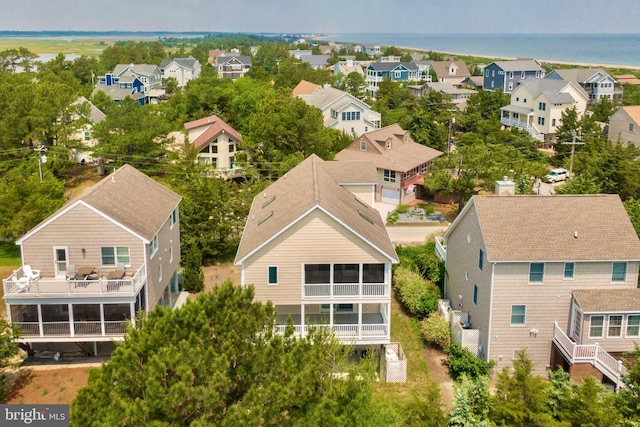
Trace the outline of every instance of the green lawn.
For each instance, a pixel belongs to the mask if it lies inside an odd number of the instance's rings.
[[[21,265],[21,259],[19,247],[12,242],[0,242],[0,266],[11,266],[16,268]]]

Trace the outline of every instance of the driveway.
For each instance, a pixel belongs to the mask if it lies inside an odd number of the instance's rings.
[[[386,227],[389,236],[394,245],[421,245],[425,243],[426,239],[432,235],[443,235],[449,226],[448,222],[444,225],[414,226],[413,225],[397,226],[391,225]]]

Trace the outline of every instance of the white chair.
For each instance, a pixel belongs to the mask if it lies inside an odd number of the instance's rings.
[[[75,265],[68,264],[66,270],[66,274],[67,280],[73,280],[77,279],[76,274],[76,270]]]
[[[40,276],[40,270],[33,270],[30,265],[27,264],[22,266],[24,267],[22,268],[24,276],[25,277],[31,282],[31,281],[35,281],[39,280]]]

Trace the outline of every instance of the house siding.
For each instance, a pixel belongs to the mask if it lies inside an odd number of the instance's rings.
[[[153,257],[148,258],[147,265],[147,286],[148,310],[153,309],[153,307],[161,298],[173,275],[177,270],[180,259],[180,237],[179,230],[180,226],[179,221],[172,227],[170,226],[170,216],[158,232],[158,249]],[[170,260],[170,247],[173,247],[173,261]],[[162,263],[162,278],[160,281],[159,272]],[[149,250],[149,245],[145,245],[145,250],[147,254]]]
[[[375,186],[374,184],[362,184],[360,185],[340,185],[352,193],[364,202],[373,207],[375,200],[374,196]]]
[[[302,303],[301,292],[303,277],[303,264],[308,263],[389,263],[388,259],[353,233],[345,231],[343,226],[322,211],[316,209],[245,260],[243,267],[244,283],[255,287],[255,300],[265,302],[269,300],[278,305],[298,305]],[[267,285],[268,266],[278,266],[278,285]],[[336,252],[337,247],[340,251]]]
[[[619,140],[626,145],[630,144],[630,143],[640,147],[640,124],[634,121],[624,109],[620,109],[610,117],[608,136],[609,139],[615,143]],[[631,132],[629,129],[630,124],[633,124],[633,129]]]

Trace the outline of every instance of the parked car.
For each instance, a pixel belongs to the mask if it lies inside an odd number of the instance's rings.
[[[545,178],[545,182],[549,183],[553,183],[566,180],[568,177],[568,171],[562,168],[557,168],[552,170],[551,170],[547,176]]]

